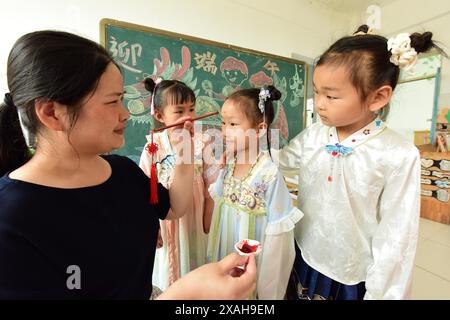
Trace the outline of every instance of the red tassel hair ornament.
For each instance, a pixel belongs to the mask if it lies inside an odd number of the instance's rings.
[[[147,145],[146,149],[149,154],[150,154],[151,158],[151,162],[150,183],[150,204],[157,204],[158,202],[158,196],[157,183],[158,183],[156,167],[155,161],[156,154],[158,150],[158,146],[154,141],[153,135],[155,130],[151,130],[151,139],[150,144]]]

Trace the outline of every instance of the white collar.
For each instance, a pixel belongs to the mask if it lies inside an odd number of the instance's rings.
[[[374,137],[382,133],[386,128],[386,124],[381,121],[378,126],[377,124],[380,120],[376,119],[364,127],[349,136],[341,142],[339,141],[336,127],[330,127],[328,131],[328,143],[334,145],[339,144],[344,146],[353,148],[358,146],[364,143]]]

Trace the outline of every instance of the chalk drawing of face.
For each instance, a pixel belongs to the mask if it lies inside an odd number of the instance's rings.
[[[249,81],[252,86],[258,88],[263,87],[261,86],[273,85],[273,79],[267,75],[262,71],[260,71],[252,75]]]
[[[221,62],[220,68],[222,75],[230,86],[236,87],[241,86],[244,81],[248,78],[248,70],[247,66],[244,61],[237,59],[233,57],[228,57]]]

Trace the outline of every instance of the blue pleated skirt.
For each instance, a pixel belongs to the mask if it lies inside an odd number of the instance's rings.
[[[296,244],[296,257],[294,265],[294,270],[297,275],[299,283],[297,289],[298,299],[305,300],[362,300],[366,291],[365,286],[365,282],[362,282],[355,285],[346,285],[338,282],[324,275],[308,265],[303,259],[301,255],[301,251]]]

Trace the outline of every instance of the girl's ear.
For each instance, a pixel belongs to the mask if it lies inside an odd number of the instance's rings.
[[[41,99],[35,99],[35,111],[38,118],[43,125],[50,129],[54,131],[64,131],[66,127],[67,121],[67,108],[66,106],[54,101],[45,101]]]
[[[261,122],[258,126],[258,130],[267,129],[267,125],[266,122]]]
[[[155,110],[155,112],[154,116],[157,121],[161,123],[165,124],[164,117],[162,113],[163,112],[161,112],[157,110]]]
[[[379,111],[380,110],[388,104],[392,96],[393,92],[392,87],[388,85],[385,85],[379,88],[369,96],[368,101],[369,110],[373,112]]]
[[[257,130],[258,138],[262,137],[266,132],[267,130],[267,126],[266,122],[260,122],[262,123],[258,124]]]

